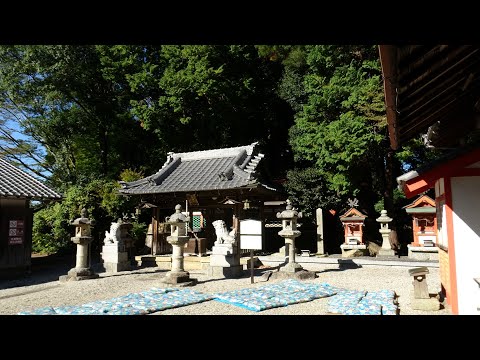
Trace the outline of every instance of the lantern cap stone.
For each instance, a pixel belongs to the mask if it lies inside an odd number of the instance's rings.
[[[179,204],[178,203],[175,207],[175,213],[168,217],[167,222],[172,223],[187,222],[189,221],[189,217],[185,215],[181,212],[182,210],[182,206]]]
[[[94,225],[94,221],[89,219],[88,218],[88,213],[86,209],[87,208],[82,208],[80,217],[70,222],[71,225],[76,225],[74,226],[81,225]]]
[[[286,210],[276,213],[276,217],[280,219],[287,219],[302,218],[302,213],[297,211],[292,205],[290,200],[288,198],[286,201]]]
[[[387,223],[392,221],[393,219],[391,217],[387,216],[387,210],[381,210],[381,214],[379,218],[376,219],[377,222],[382,223]]]

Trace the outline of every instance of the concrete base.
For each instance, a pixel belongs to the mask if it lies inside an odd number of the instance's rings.
[[[306,270],[302,270],[294,273],[289,272],[285,272],[280,270],[281,271],[273,272],[271,275],[271,279],[295,279],[300,280],[315,279],[316,277],[316,273],[311,271]]]
[[[377,257],[388,256],[395,256],[395,251],[391,249],[383,248],[384,247],[380,248],[378,252]]]
[[[237,256],[231,255],[211,254],[210,257],[210,266],[218,266],[227,267],[236,266],[240,265],[240,258]]]
[[[436,311],[440,310],[440,304],[439,300],[435,297],[432,297],[428,299],[419,299],[411,298],[411,308],[416,310],[429,311]]]
[[[238,278],[242,276],[243,276],[243,265],[237,265],[228,267],[218,266],[210,266],[207,270],[207,274],[209,277],[220,278]]]
[[[407,245],[408,251],[408,257],[412,259],[426,261],[433,260],[433,261],[437,260],[438,261],[439,260],[438,253],[438,248],[436,247],[429,247],[415,246]]]
[[[59,277],[59,282],[77,281],[100,278],[99,277],[99,275],[94,272],[91,268],[72,268],[72,269],[68,271],[67,275],[63,275]]]
[[[117,263],[111,262],[105,262],[101,265],[101,269],[106,272],[111,273],[115,273],[123,271],[128,271],[133,269],[132,265],[128,262]]]
[[[171,255],[140,255],[135,257],[135,261],[139,267],[157,267],[164,270],[171,270]],[[184,257],[184,270],[205,270],[209,267],[210,263],[210,256],[198,256],[194,255],[192,256],[188,255]]]
[[[128,252],[124,251],[118,251],[117,246],[103,246],[102,252],[101,254],[103,262],[101,266],[101,269],[107,272],[114,273],[122,271],[132,270],[131,264],[128,258]]]
[[[349,258],[359,256],[364,256],[368,254],[367,246],[363,244],[359,245],[354,245],[342,244],[340,246],[342,253],[342,257],[345,258]]]

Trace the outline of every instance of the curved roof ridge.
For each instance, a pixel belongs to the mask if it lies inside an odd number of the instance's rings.
[[[249,145],[225,148],[214,149],[197,151],[178,153],[172,153],[173,158],[177,158],[179,157],[184,161],[196,160],[212,158],[216,158],[237,156],[240,151],[246,150],[247,156],[252,154],[254,149],[258,142],[255,142]]]

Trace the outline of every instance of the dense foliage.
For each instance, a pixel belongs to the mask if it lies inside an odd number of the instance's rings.
[[[94,233],[98,244],[111,221],[134,208],[134,200],[117,196],[117,180],[131,181],[153,173],[162,165],[167,151],[188,151],[248,144],[259,141],[269,161],[266,171],[270,177],[282,182],[295,204],[310,218],[316,207],[345,211],[347,198],[358,197],[362,211],[374,218],[383,207],[394,213],[405,204],[400,194],[394,195],[394,178],[410,166],[419,166],[427,157],[423,147],[413,142],[394,155],[389,149],[377,46],[290,45],[286,46],[220,45],[48,45],[0,46],[0,154],[64,194],[62,203],[37,205],[34,223],[34,251],[55,252],[70,245],[71,229],[68,222],[78,216],[81,208],[86,207],[97,224]],[[147,225],[135,224],[136,232],[140,234]]]

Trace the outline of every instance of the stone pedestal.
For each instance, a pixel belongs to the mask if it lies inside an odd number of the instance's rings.
[[[290,273],[295,273],[295,272],[303,270],[303,267],[299,264],[295,262],[295,239],[294,237],[290,238],[286,237],[285,238],[286,249],[288,246],[288,254],[285,259],[286,261],[286,265],[282,267],[280,271],[282,271]]]
[[[429,247],[417,246],[407,245],[408,251],[408,257],[412,259],[418,260],[429,261],[437,261],[439,260],[438,253],[438,248],[436,247]]]
[[[395,252],[391,248],[391,246],[389,240],[390,229],[388,229],[388,233],[386,230],[380,230],[380,232],[382,236],[382,246],[379,250],[377,256],[395,256]]]
[[[168,236],[167,240],[172,246],[172,267],[170,271],[165,275],[163,282],[169,284],[192,283],[196,283],[196,280],[190,278],[189,273],[184,270],[184,256],[183,251],[185,243],[188,241],[189,237],[187,236]]]
[[[363,244],[359,245],[354,245],[342,244],[340,246],[342,253],[342,258],[349,258],[359,256],[364,256],[368,254],[367,246]]]
[[[131,270],[132,266],[128,255],[129,255],[127,251],[121,252],[116,246],[106,245],[102,249],[102,254],[103,265],[102,263],[103,269],[107,272],[115,273],[117,272]]]
[[[104,271],[114,273],[121,271],[132,270],[132,258],[131,249],[133,249],[133,240],[128,232],[132,229],[132,224],[119,219],[118,221],[111,224],[109,233],[107,230],[105,233],[104,245],[101,252],[103,262],[102,266]]]
[[[232,278],[239,277],[243,275],[243,265],[240,264],[240,260],[239,255],[236,251],[236,247],[232,244],[228,243],[218,244],[212,247],[212,252],[210,256],[210,265],[207,271],[208,276],[217,277],[228,278]]]
[[[412,309],[426,311],[439,311],[441,306],[439,300],[435,297],[431,297],[426,299],[421,298],[423,299],[412,298],[411,301],[411,305]]]

